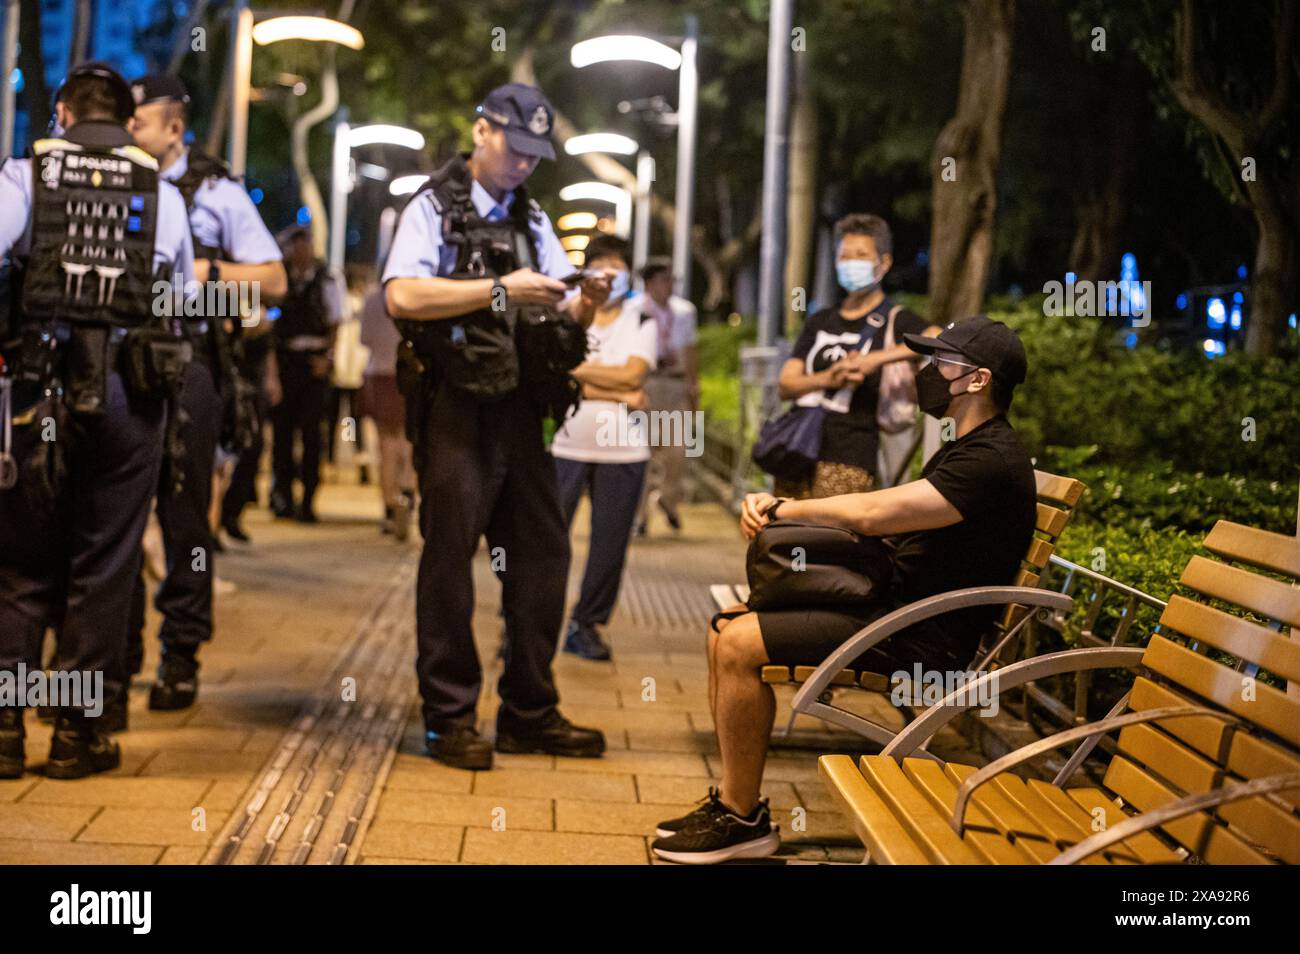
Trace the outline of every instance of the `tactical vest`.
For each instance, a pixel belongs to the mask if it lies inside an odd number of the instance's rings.
[[[396,320],[399,330],[418,356],[432,366],[435,377],[484,401],[503,397],[526,385],[550,413],[562,415],[576,402],[575,386],[567,374],[585,355],[586,337],[580,325],[546,306],[516,305],[506,301],[503,309],[486,308],[453,318],[430,321]],[[508,219],[493,222],[479,215],[470,197],[474,178],[462,153],[434,172],[410,201],[430,192],[442,223],[442,241],[457,254],[451,279],[498,278],[518,268],[537,268],[539,255],[532,236],[532,224],[541,221],[542,211],[522,186],[516,189]]]
[[[106,145],[94,142],[98,137],[73,126],[62,139],[39,139],[33,146],[33,214],[31,249],[27,260],[22,299],[24,313],[42,321],[125,326],[139,326],[152,316],[154,270],[153,263],[159,194],[158,164],[146,153],[133,145]]]
[[[328,323],[325,296],[325,282],[329,278],[327,269],[318,263],[313,277],[306,281],[297,281],[290,275],[287,291],[280,303],[280,316],[275,323],[274,332],[278,341],[287,342],[296,336],[310,336],[323,337],[328,336],[330,328]]]
[[[173,182],[185,201],[187,211],[192,212],[196,195],[203,183],[209,179],[227,179],[238,181],[223,162],[196,147],[190,147],[187,154],[187,167],[185,172]],[[197,235],[193,235],[194,254],[196,258],[229,260],[230,256],[228,248],[207,245],[201,242]],[[206,279],[206,275],[199,278]]]

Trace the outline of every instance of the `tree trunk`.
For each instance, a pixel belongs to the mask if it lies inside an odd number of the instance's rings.
[[[1069,255],[1070,268],[1080,281],[1101,281],[1115,277],[1121,256],[1120,237],[1126,218],[1128,194],[1137,147],[1137,128],[1136,117],[1131,109],[1120,108],[1111,112],[1106,128],[1110,131],[1110,147],[1107,151],[1105,168],[1096,170],[1084,192],[1076,197],[1076,229]]]
[[[795,86],[790,125],[789,168],[787,200],[787,254],[785,276],[784,330],[786,334],[797,334],[805,317],[807,305],[811,298],[811,272],[813,228],[815,216],[816,167],[818,156],[818,132],[816,99],[808,77],[809,62],[808,53],[796,53],[795,58]],[[797,310],[792,305],[794,288],[803,288],[803,307]]]
[[[1015,0],[966,0],[962,10],[965,23],[962,66],[957,111],[937,137],[933,159],[933,212],[930,257],[930,318],[940,325],[978,312],[982,305],[993,252],[997,173],[1011,62]]]
[[[41,43],[41,5],[37,3],[23,4],[19,24],[19,51],[18,64],[24,79],[24,88],[22,94],[22,106],[28,117],[27,145],[44,135],[51,113],[51,96],[45,80],[45,67]]]
[[[1255,206],[1254,212],[1259,234],[1256,250],[1251,288],[1250,313],[1245,342],[1246,352],[1252,355],[1267,355],[1275,352],[1285,332],[1289,314],[1293,312],[1300,297],[1300,256],[1297,234],[1300,224],[1288,220],[1285,211],[1270,204]]]

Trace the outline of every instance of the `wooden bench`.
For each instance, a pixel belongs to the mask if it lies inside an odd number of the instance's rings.
[[[1205,547],[1228,562],[1193,556],[1180,580],[1200,598],[1172,595],[1146,648],[1094,647],[1047,654],[983,674],[964,699],[955,694],[923,713],[876,757],[822,756],[818,768],[874,862],[923,864],[1080,863],[1098,864],[1177,863],[1192,858],[1210,864],[1300,863],[1300,700],[1255,678],[1260,669],[1291,683],[1300,682],[1300,635],[1300,612],[1300,539],[1220,521],[1206,538]],[[922,742],[962,712],[979,706],[982,689],[1001,692],[1047,676],[1119,667],[1141,669],[1129,691],[1104,719],[1054,734],[978,768],[913,757]],[[1101,786],[1065,787],[1100,739],[1113,731],[1119,734]],[[1078,744],[1053,783],[1018,777],[1012,771],[1044,753]]]

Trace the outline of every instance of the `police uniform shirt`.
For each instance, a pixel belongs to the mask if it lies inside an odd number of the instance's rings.
[[[455,271],[456,249],[445,244],[442,237],[442,216],[436,209],[432,192],[427,191],[418,195],[403,211],[393,239],[383,276],[383,283],[395,278],[448,277]],[[530,228],[539,259],[536,270],[558,280],[575,271],[544,211],[538,218],[530,218]],[[478,215],[493,222],[507,219],[515,195],[509,192],[501,203],[497,202],[475,178],[470,189],[470,199]],[[567,297],[577,294],[577,290],[570,290]]]
[[[194,279],[194,261],[191,235],[183,197],[174,186],[160,181],[154,252],[155,274],[161,269],[183,288]],[[31,163],[29,158],[7,160],[0,169],[0,208],[7,212],[0,220],[0,256],[12,251],[24,256],[30,248],[33,193]]]
[[[262,264],[280,261],[282,257],[280,249],[243,186],[237,181],[224,177],[208,177],[196,190],[192,207],[189,211],[189,221],[194,236],[201,244],[221,249],[221,260],[244,264]],[[173,183],[188,171],[188,150],[159,174],[161,179]]]

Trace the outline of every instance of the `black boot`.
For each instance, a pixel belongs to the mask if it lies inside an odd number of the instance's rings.
[[[102,719],[88,717],[82,710],[61,710],[57,716],[45,773],[48,778],[61,779],[75,779],[117,768],[121,762],[120,747],[104,731]]]
[[[515,723],[502,713],[498,713],[496,751],[503,753],[539,753],[570,757],[592,758],[601,756],[605,750],[605,738],[599,730],[574,726],[556,710],[552,710],[546,717],[526,723]]]
[[[493,754],[491,745],[479,736],[476,729],[466,726],[452,726],[441,732],[430,729],[426,731],[426,747],[430,755],[452,767],[470,770],[490,770],[493,762]]]
[[[12,779],[21,777],[24,771],[25,745],[24,708],[6,706],[0,708],[0,778]]]
[[[104,710],[100,720],[102,731],[109,733],[114,733],[126,731],[128,727],[127,700],[125,689],[117,698],[105,704]]]
[[[197,678],[198,664],[194,657],[172,652],[165,652],[159,667],[157,680],[151,688],[148,705],[151,710],[175,710],[187,708],[194,703],[197,693],[198,682]]]

